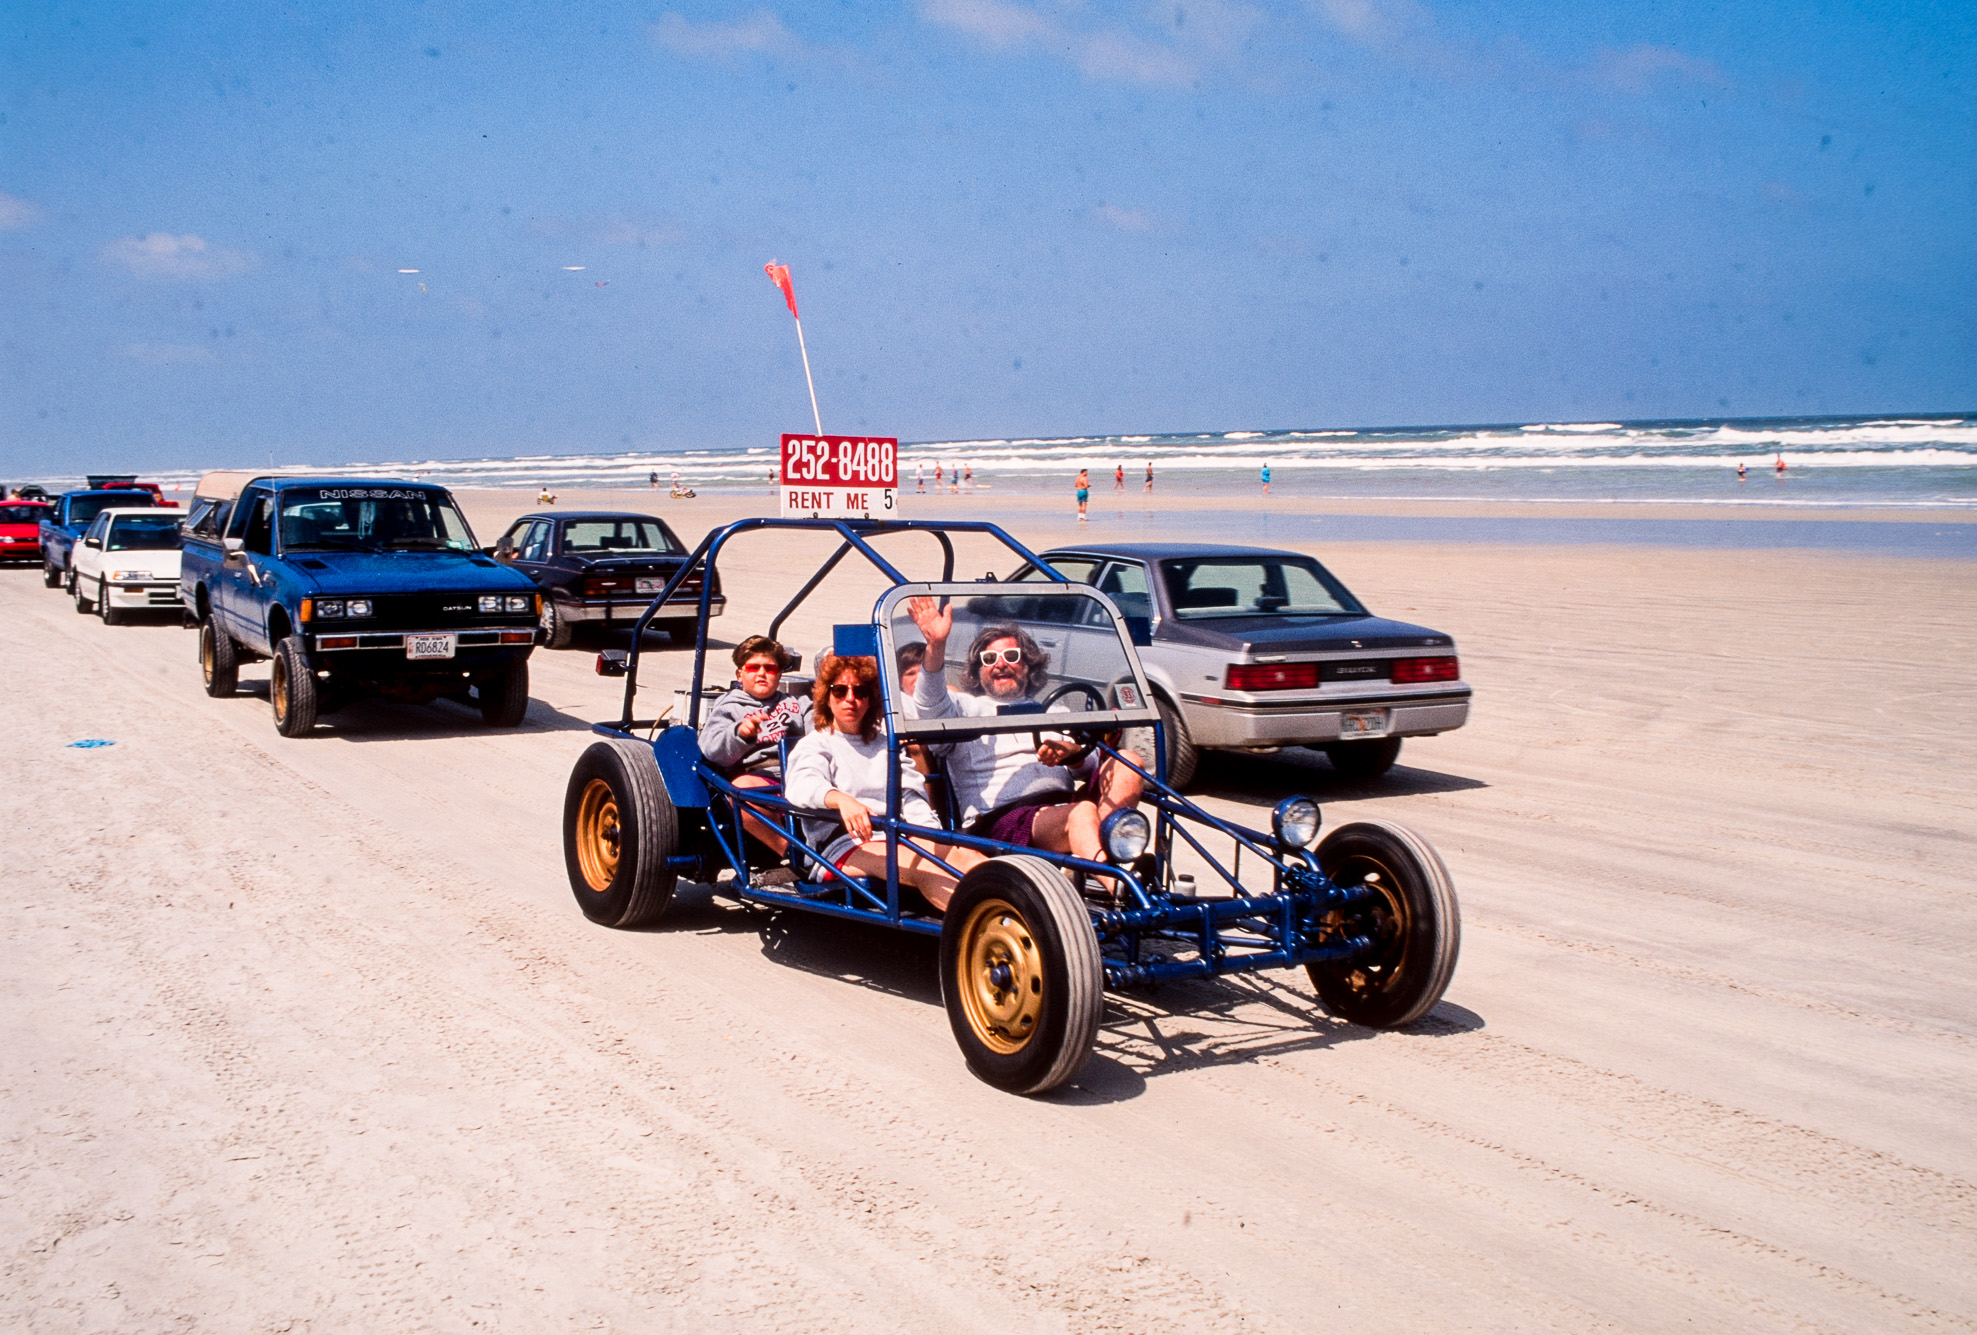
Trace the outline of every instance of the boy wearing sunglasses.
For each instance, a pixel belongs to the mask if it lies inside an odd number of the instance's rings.
[[[786,736],[793,742],[813,729],[810,701],[782,690],[782,677],[789,658],[780,643],[761,635],[746,638],[732,651],[737,673],[734,687],[715,700],[703,718],[699,739],[703,756],[739,788],[779,788],[781,779],[780,743]],[[787,841],[750,813],[743,812],[746,830],[779,854],[785,850]]]
[[[1049,735],[1037,746],[1028,732],[1011,732],[954,742],[944,753],[946,773],[970,833],[1008,843],[1102,861],[1101,822],[1115,810],[1137,804],[1144,784],[1135,771],[1092,753],[1074,769],[1065,764],[1078,748],[1066,738]],[[1014,624],[986,627],[977,635],[963,662],[964,693],[950,693],[945,678],[947,640],[952,630],[952,609],[927,596],[909,600],[908,611],[925,640],[924,655],[912,698],[914,713],[923,718],[995,715],[1001,707],[1030,699],[1046,682],[1049,660],[1027,631]],[[1070,712],[1060,705],[1051,712]]]

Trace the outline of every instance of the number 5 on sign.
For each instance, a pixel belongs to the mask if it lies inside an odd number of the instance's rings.
[[[883,518],[897,511],[897,439],[807,435],[784,433],[781,438],[779,485],[779,512],[784,516],[827,518]]]

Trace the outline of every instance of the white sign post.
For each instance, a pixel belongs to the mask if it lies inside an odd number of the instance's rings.
[[[897,516],[897,438],[783,434],[781,438],[779,485],[779,512],[784,516],[836,519],[851,518],[888,518]]]

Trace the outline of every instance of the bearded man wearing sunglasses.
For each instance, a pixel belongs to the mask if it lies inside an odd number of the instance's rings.
[[[1047,736],[1038,746],[1027,732],[990,734],[941,747],[947,775],[968,833],[1006,843],[1102,861],[1101,822],[1114,811],[1137,804],[1144,783],[1131,768],[1093,753],[1067,766],[1079,748],[1069,740]],[[949,692],[945,679],[947,641],[952,631],[953,611],[929,596],[909,600],[908,611],[925,640],[925,655],[913,695],[914,712],[920,717],[994,717],[1003,707],[1031,700],[1047,681],[1048,658],[1025,629],[1013,624],[985,627],[974,639],[963,662],[964,695]],[[1121,752],[1136,763],[1143,763],[1135,753]],[[1061,704],[1050,712],[1069,713]]]

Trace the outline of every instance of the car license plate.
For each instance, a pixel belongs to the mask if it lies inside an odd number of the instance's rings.
[[[640,594],[655,595],[663,591],[667,582],[664,578],[637,578],[635,582],[635,591]]]
[[[1383,736],[1388,732],[1390,725],[1390,711],[1386,709],[1344,712],[1340,717],[1340,736],[1342,740]]]
[[[457,636],[453,634],[432,634],[428,635],[410,635],[406,637],[405,646],[406,658],[413,660],[450,659],[456,656]]]

